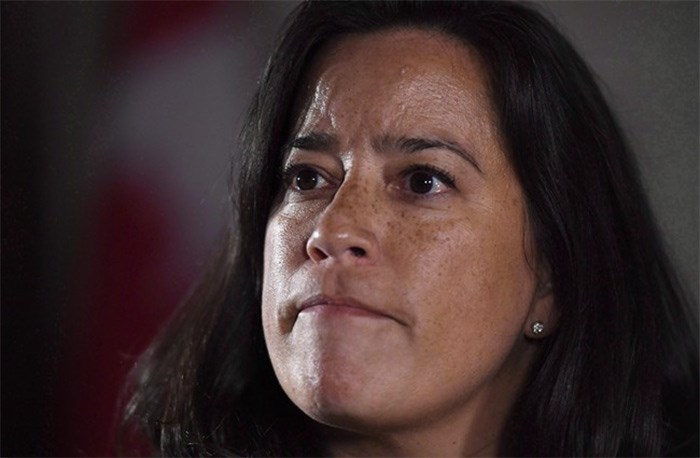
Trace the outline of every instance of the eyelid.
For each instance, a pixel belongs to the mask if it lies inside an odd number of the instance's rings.
[[[396,176],[400,179],[391,187],[401,198],[411,202],[424,202],[428,203],[436,199],[441,199],[447,197],[455,191],[458,191],[453,174],[445,170],[430,164],[412,164],[400,171],[399,175]],[[438,188],[427,193],[420,193],[412,190],[410,181],[413,174],[418,172],[425,173],[437,181]],[[437,184],[433,183],[433,188]]]
[[[436,166],[429,164],[414,164],[401,171],[402,178],[408,178],[412,173],[419,172],[425,172],[439,179],[443,184],[452,189],[457,189],[455,178],[450,172]]]
[[[283,185],[287,189],[293,188],[293,180],[298,173],[303,170],[312,170],[320,176],[322,180],[331,185],[333,184],[334,180],[319,167],[308,163],[301,162],[299,163],[290,163],[284,166],[281,176]],[[321,189],[326,186],[321,186],[313,190],[307,190],[305,191],[294,189],[298,192],[311,192],[315,190]]]
[[[391,186],[414,199],[430,198],[448,191],[457,189],[454,175],[446,170],[431,164],[421,163],[412,164],[401,170],[398,176],[400,178],[399,183]],[[305,194],[316,192],[335,185],[337,181],[321,167],[307,162],[290,162],[284,166],[281,175],[282,182],[284,189],[292,191],[296,193]],[[447,190],[432,192],[424,194],[416,193],[410,190],[407,181],[412,174],[421,172],[431,176],[439,182],[441,186],[448,188]],[[316,188],[305,190],[297,189],[293,182],[300,171],[310,170],[319,175],[319,184]]]
[[[296,146],[292,146],[285,154],[281,163],[281,172],[282,176],[286,176],[291,169],[295,167],[298,169],[305,167],[315,170],[324,176],[328,181],[332,181],[335,176],[343,173],[341,164],[338,158],[328,152],[320,151],[315,151],[301,149]],[[337,169],[340,164],[341,168]],[[290,141],[290,145],[294,143]]]

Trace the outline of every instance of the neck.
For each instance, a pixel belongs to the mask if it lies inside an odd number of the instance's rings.
[[[517,393],[513,390],[513,396],[504,396],[502,391],[493,390],[490,396],[481,396],[437,419],[422,419],[421,423],[388,431],[365,433],[327,427],[325,433],[329,452],[333,457],[346,456],[431,456],[460,457],[497,456],[504,426]]]
[[[332,457],[359,456],[467,456],[473,457],[486,456],[495,456],[498,452],[498,445],[499,433],[491,432],[477,439],[467,437],[460,431],[449,428],[440,429],[430,428],[430,431],[416,431],[401,433],[393,433],[378,435],[367,435],[338,430],[328,431],[327,436],[328,451]]]

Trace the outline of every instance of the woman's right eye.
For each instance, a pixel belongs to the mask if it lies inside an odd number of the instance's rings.
[[[305,169],[299,171],[294,177],[294,181],[293,185],[298,189],[303,191],[315,189],[318,183],[322,179],[319,174],[315,171],[311,169]]]
[[[329,184],[322,174],[312,167],[304,165],[294,165],[287,168],[284,172],[284,180],[287,186],[287,187],[299,192],[304,192],[324,188]]]

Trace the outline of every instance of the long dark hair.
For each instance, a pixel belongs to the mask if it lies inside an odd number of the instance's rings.
[[[504,2],[312,2],[300,4],[291,15],[266,68],[241,135],[242,167],[233,187],[235,215],[218,260],[143,357],[133,373],[131,395],[125,409],[125,431],[141,430],[163,455],[324,455],[324,446],[316,439],[313,423],[286,398],[274,376],[263,339],[260,307],[264,230],[279,184],[280,153],[289,133],[292,113],[300,82],[319,48],[335,37],[406,26],[434,30],[456,37],[477,51],[488,68],[491,96],[507,154],[523,189],[538,252],[551,269],[551,280],[560,316],[557,333],[540,342],[542,347],[525,388],[510,416],[501,452],[516,455],[629,455],[692,454],[698,451],[698,380],[697,323],[671,265],[642,188],[633,156],[588,67],[564,37],[540,14],[526,6]]]

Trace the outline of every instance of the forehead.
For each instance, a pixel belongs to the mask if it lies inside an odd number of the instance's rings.
[[[390,80],[411,75],[438,73],[474,84],[483,85],[484,68],[477,52],[471,47],[456,38],[437,31],[406,28],[399,28],[363,34],[354,34],[340,37],[328,44],[320,51],[311,68],[309,81],[316,81],[323,74],[332,73],[335,67],[350,62],[360,66],[349,72],[347,68],[343,69],[347,76],[357,75],[361,72]]]
[[[441,138],[458,143],[484,157],[499,155],[500,143],[490,99],[485,68],[477,52],[456,38],[434,31],[414,29],[392,29],[373,33],[344,36],[326,45],[319,53],[308,71],[303,89],[298,100],[296,121],[292,134],[315,131],[344,133],[356,139],[360,137],[405,136],[422,135]]]
[[[493,126],[494,117],[488,92],[487,73],[480,57],[474,49],[455,38],[436,31],[413,29],[393,29],[383,31],[342,37],[326,45],[319,53],[309,69],[298,102],[296,112],[300,114],[295,130],[303,129],[303,124],[313,120],[317,121],[341,112],[347,115],[349,107],[376,126],[379,121],[387,122],[400,117],[438,123],[480,124],[478,128]]]

